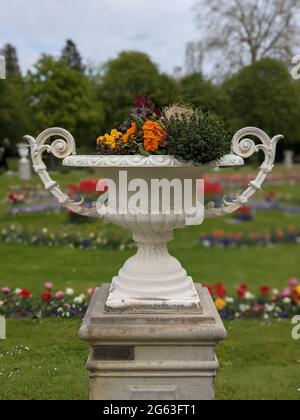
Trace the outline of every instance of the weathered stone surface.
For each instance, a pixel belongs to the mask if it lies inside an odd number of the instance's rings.
[[[218,342],[226,337],[226,331],[207,290],[197,285],[197,291],[202,306],[198,311],[185,309],[176,312],[172,311],[160,313],[110,313],[105,310],[105,304],[109,290],[109,285],[104,285],[96,291],[80,330],[80,336],[82,340],[87,341],[91,348],[90,356],[87,365],[90,375],[90,399],[96,400],[210,400],[215,398],[214,382],[218,365],[215,353],[215,349]]]

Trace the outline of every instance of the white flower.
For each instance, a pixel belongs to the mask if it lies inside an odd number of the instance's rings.
[[[245,297],[246,300],[253,300],[255,297],[252,293],[248,292],[246,292]]]
[[[264,314],[263,319],[265,320],[269,320],[269,315],[268,314]]]
[[[74,299],[74,303],[77,304],[82,304],[84,301],[84,296],[80,295],[82,296],[79,296]]]
[[[18,295],[21,293],[21,289],[17,288],[17,290],[16,288],[14,292],[17,296]]]
[[[274,311],[275,309],[275,305],[273,304],[269,305],[268,303],[265,307],[266,311],[269,312],[269,313]]]
[[[274,297],[275,296],[279,295],[279,290],[277,289],[273,289],[271,293]]]
[[[292,303],[291,302],[291,299],[288,297],[287,297],[283,299],[283,303],[288,304]]]
[[[0,307],[1,309],[4,305],[4,302],[2,301],[0,301]]]
[[[231,304],[234,303],[234,299],[230,297],[226,297],[226,299],[225,299],[227,303]]]
[[[67,288],[66,290],[66,294],[67,296],[71,296],[74,295],[74,290],[71,288]]]
[[[203,246],[208,248],[211,247],[211,242],[208,240],[203,240],[202,245],[203,243]]]
[[[250,307],[251,306],[242,304],[239,306],[239,310],[243,313],[247,312],[250,308]]]

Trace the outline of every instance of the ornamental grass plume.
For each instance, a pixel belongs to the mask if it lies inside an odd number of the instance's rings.
[[[163,115],[162,119],[166,118],[164,119],[170,120],[173,118],[181,119],[183,117],[187,118],[191,118],[194,114],[194,111],[192,107],[188,105],[178,104],[174,104],[174,105],[167,107],[166,106],[163,110]]]

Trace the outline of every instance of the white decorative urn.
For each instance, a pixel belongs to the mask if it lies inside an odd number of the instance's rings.
[[[31,169],[30,160],[28,159],[29,153],[28,143],[21,143],[17,145],[17,148],[20,156],[18,172],[19,176],[20,179],[26,181],[31,179]]]
[[[241,130],[233,137],[231,154],[225,156],[207,167],[177,160],[171,156],[112,156],[94,155],[86,156],[76,155],[75,141],[71,134],[61,128],[52,128],[45,131],[36,139],[29,136],[24,137],[30,144],[34,170],[40,177],[45,186],[65,207],[74,212],[87,217],[103,218],[110,222],[131,230],[135,241],[138,245],[138,253],[128,260],[112,282],[105,308],[111,311],[149,309],[200,308],[199,298],[192,279],[178,261],[168,253],[167,244],[172,238],[174,229],[184,228],[189,222],[189,209],[182,207],[182,203],[174,201],[168,214],[160,207],[158,214],[151,214],[151,196],[147,202],[144,214],[133,214],[128,207],[121,215],[118,211],[107,213],[107,207],[103,207],[103,211],[96,204],[91,208],[86,208],[82,202],[75,202],[61,190],[58,184],[52,180],[43,161],[43,152],[51,153],[58,158],[64,159],[63,165],[78,168],[98,168],[100,177],[113,180],[119,187],[120,172],[126,172],[128,183],[140,178],[150,190],[152,179],[166,179],[171,182],[177,178],[184,184],[185,179],[198,180],[202,173],[210,168],[240,166],[244,164],[244,160],[260,150],[264,152],[265,158],[257,176],[245,191],[230,202],[224,201],[221,207],[216,208],[212,202],[205,210],[205,217],[222,216],[233,212],[245,205],[253,194],[260,189],[269,172],[273,169],[277,144],[282,136],[277,136],[271,139],[260,129],[250,127]],[[201,224],[204,219],[200,217],[192,222]],[[47,141],[56,137],[60,138],[47,145]],[[250,138],[255,138],[261,141],[258,145]],[[121,206],[117,198],[116,207]]]

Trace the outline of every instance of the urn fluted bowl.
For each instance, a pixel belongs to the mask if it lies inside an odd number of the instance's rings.
[[[171,156],[110,156],[76,155],[75,141],[71,134],[61,128],[52,128],[45,131],[37,138],[26,136],[26,140],[30,142],[33,166],[47,189],[69,210],[87,217],[97,217],[131,230],[138,249],[136,255],[127,260],[117,276],[113,278],[106,306],[108,311],[144,311],[156,309],[169,311],[181,308],[192,310],[201,310],[201,304],[192,279],[176,258],[170,256],[166,244],[172,239],[174,230],[193,224],[201,224],[204,217],[212,217],[225,215],[235,211],[247,203],[249,199],[261,186],[274,165],[277,143],[282,136],[277,136],[271,139],[267,134],[256,128],[249,127],[239,131],[233,138],[231,152],[218,161],[212,162],[207,166],[197,165],[192,162],[180,161]],[[244,160],[260,150],[264,152],[265,158],[257,176],[244,192],[229,202],[225,200],[219,208],[210,203],[204,210],[191,218],[191,210],[197,207],[192,199],[189,209],[177,196],[168,201],[168,211],[161,202],[153,212],[153,196],[151,190],[154,180],[166,180],[171,184],[175,179],[182,187],[182,193],[185,197],[187,186],[186,180],[191,180],[193,186],[202,176],[203,172],[215,167],[228,167],[243,166]],[[147,199],[139,203],[139,212],[132,208],[135,191],[125,189],[128,196],[126,201],[120,200],[121,194],[114,194],[114,201],[109,201],[110,183],[108,190],[109,206],[97,202],[92,208],[88,208],[81,202],[76,202],[63,192],[55,181],[51,178],[43,161],[43,154],[46,151],[63,160],[63,165],[71,167],[98,168],[100,178],[110,180],[122,194],[124,187],[123,183],[126,176],[126,185],[134,185],[137,179],[145,188]],[[60,138],[48,144],[55,136]],[[259,140],[261,144],[255,144],[254,138]]]

